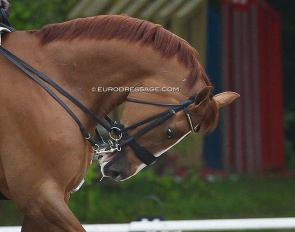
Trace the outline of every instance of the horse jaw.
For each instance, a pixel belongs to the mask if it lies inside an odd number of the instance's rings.
[[[164,153],[177,144],[184,138],[189,134],[190,134],[190,130],[188,133],[183,136],[175,143],[169,147],[161,151],[156,153],[156,154],[153,156],[158,157]],[[134,176],[138,173],[144,168],[147,166],[148,165],[146,165],[142,163],[142,164],[139,165],[135,173],[126,178],[120,181],[124,181]]]
[[[142,163],[142,164],[139,165],[135,173],[124,179],[123,179],[119,181],[124,181],[134,176],[138,173],[144,168],[147,166],[148,165],[146,165]]]

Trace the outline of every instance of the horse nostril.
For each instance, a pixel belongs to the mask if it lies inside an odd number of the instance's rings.
[[[109,177],[110,177],[116,181],[119,181],[123,179],[123,175],[119,171],[110,169],[111,168],[107,168],[104,170],[104,174]]]

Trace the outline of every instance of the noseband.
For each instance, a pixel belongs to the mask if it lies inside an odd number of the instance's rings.
[[[36,82],[62,106],[74,120],[80,128],[82,134],[92,147],[94,151],[94,159],[99,159],[102,157],[101,153],[112,153],[116,151],[120,151],[122,147],[129,146],[133,150],[135,154],[144,164],[149,165],[155,162],[157,158],[136,142],[138,138],[150,131],[164,122],[180,111],[183,110],[188,122],[189,128],[193,133],[197,133],[199,129],[199,126],[194,127],[187,107],[194,103],[195,96],[192,96],[186,100],[178,104],[174,104],[159,102],[153,102],[129,98],[125,100],[133,103],[170,107],[170,108],[146,119],[126,127],[121,124],[111,120],[107,115],[104,119],[108,122],[107,123],[92,112],[76,99],[43,73],[37,70],[21,59],[6,49],[0,44],[0,53],[33,80]],[[109,139],[107,144],[96,130],[99,143],[96,143],[78,118],[72,111],[45,83],[48,84],[60,93],[67,98],[84,112],[91,117],[106,130],[109,132]],[[148,123],[150,123],[132,135],[129,135],[128,131]]]

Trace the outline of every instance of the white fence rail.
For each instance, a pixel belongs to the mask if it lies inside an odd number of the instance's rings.
[[[88,232],[145,232],[166,231],[164,232],[173,231],[210,231],[233,230],[258,230],[267,229],[271,230],[278,229],[295,229],[295,217],[290,218],[266,218],[244,219],[227,219],[205,220],[190,220],[168,221],[154,221],[150,222],[146,221],[136,222],[132,222],[128,224],[104,224],[88,225],[84,225],[85,230]],[[20,232],[22,228],[18,227],[0,227],[0,232]]]

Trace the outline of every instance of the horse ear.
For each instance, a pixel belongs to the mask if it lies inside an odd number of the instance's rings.
[[[232,102],[236,99],[240,97],[241,96],[237,93],[228,91],[227,92],[223,92],[218,94],[214,96],[213,97],[213,98],[215,101],[217,105],[217,108],[220,108],[225,106],[231,103]]]
[[[198,96],[196,96],[194,101],[196,106],[199,106],[206,102],[208,99],[209,101],[209,98],[210,94],[213,89],[213,87],[211,86],[207,86],[202,90],[201,91],[201,92],[196,95]]]

